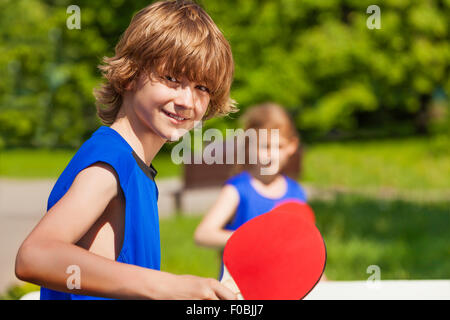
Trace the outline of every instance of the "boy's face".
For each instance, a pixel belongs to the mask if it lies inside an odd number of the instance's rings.
[[[194,127],[194,123],[200,122],[206,111],[210,101],[209,89],[201,84],[194,83],[184,78],[176,79],[169,75],[152,75],[152,77],[142,76],[137,80],[136,89],[132,91],[131,102],[132,100],[132,108],[140,120],[156,134],[165,139],[171,141],[177,141],[181,136]]]

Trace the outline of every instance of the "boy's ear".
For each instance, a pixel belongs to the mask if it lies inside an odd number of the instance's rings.
[[[124,90],[129,91],[133,91],[137,89],[139,85],[140,86],[143,86],[145,83],[145,76],[142,72],[138,74],[129,79],[124,88]]]
[[[131,91],[131,87],[132,87],[131,81],[127,83],[124,89],[126,90],[124,91]]]
[[[135,89],[136,85],[136,79],[133,79],[129,80],[125,86],[124,90],[125,89],[127,91],[131,91]]]

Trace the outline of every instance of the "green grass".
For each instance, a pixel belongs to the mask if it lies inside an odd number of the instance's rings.
[[[325,143],[306,146],[304,157],[302,182],[319,187],[343,187],[356,189],[373,188],[393,189],[410,191],[415,190],[450,190],[450,139],[444,136],[429,138],[413,138],[398,140],[364,141]],[[42,150],[14,149],[1,151],[0,158],[0,177],[21,178],[57,178],[73,156],[74,150]],[[170,160],[170,154],[160,153],[155,159],[153,164],[158,171],[158,178],[180,176],[182,172],[182,166],[176,165]]]
[[[370,265],[380,266],[382,280],[417,279],[450,279],[450,234],[448,230],[450,223],[450,201],[432,202],[389,200],[383,200],[351,195],[338,195],[335,199],[326,201],[316,200],[310,203],[316,214],[317,224],[325,239],[328,259],[325,273],[330,280],[340,281],[351,280],[366,280],[370,275],[365,272]],[[216,250],[196,246],[193,241],[193,233],[201,218],[197,216],[178,216],[160,220],[162,258],[160,269],[177,274],[193,274],[199,276],[217,278],[220,260]],[[17,298],[36,287],[29,286],[12,288],[2,297],[9,299]]]
[[[23,296],[28,293],[34,291],[38,291],[40,287],[36,285],[29,283],[25,283],[25,284],[17,286],[13,286],[3,294],[0,294],[0,300],[18,300]]]
[[[327,245],[328,257],[326,273],[329,278],[335,280],[364,280],[368,278],[366,270],[369,265],[377,265],[381,268],[381,279],[450,279],[450,235],[447,230],[450,225],[450,200],[438,202],[424,202],[393,200],[384,200],[348,195],[340,195],[333,201],[313,201],[311,204],[316,213],[318,226],[324,236]]]
[[[47,178],[56,179],[62,172],[77,150],[58,149],[60,150],[36,149],[12,149],[10,150],[4,150],[0,151],[0,177],[6,178],[29,179],[34,179]],[[160,154],[154,159],[153,164],[158,172],[158,177],[166,177],[179,176],[182,170],[181,166],[173,164],[169,154]]]
[[[425,138],[415,138],[399,140],[389,140],[366,142],[344,142],[329,143],[307,146],[305,151],[302,181],[316,186],[329,187],[366,188],[373,187],[377,188],[413,190],[450,190],[450,139],[441,136],[429,139]]]
[[[360,196],[340,195],[332,201],[312,201],[311,205],[316,212],[317,224],[323,235],[327,246],[328,261],[325,273],[330,280],[366,280],[370,275],[366,273],[367,267],[374,264],[380,267],[382,280],[393,279],[450,279],[450,235],[447,230],[450,225],[450,201],[428,203],[424,202],[374,199]],[[193,233],[201,217],[178,217],[161,220],[162,269],[177,274],[192,274],[209,277],[217,277],[220,260],[215,250],[197,247],[193,241]]]
[[[10,150],[0,150],[0,176],[8,178],[27,178],[31,179],[44,178],[57,178],[61,173],[69,162],[75,151],[67,150],[30,149],[12,149]]]
[[[193,240],[193,236],[195,229],[200,221],[200,217],[190,216],[178,216],[172,218],[162,219],[160,223],[161,243],[161,250],[162,254],[161,263],[161,269],[167,271],[177,274],[192,274],[207,277],[217,278],[219,270],[219,255],[216,250],[197,246]]]

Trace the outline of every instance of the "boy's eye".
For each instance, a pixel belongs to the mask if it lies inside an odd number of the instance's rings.
[[[207,87],[199,85],[195,87],[199,88],[198,89],[205,92],[210,93],[210,91]]]
[[[175,78],[169,75],[166,75],[164,78],[168,81],[174,83],[179,83],[179,81]],[[200,90],[205,92],[210,93],[210,90],[206,87],[201,85],[197,85],[196,88]]]
[[[168,75],[167,76],[166,74],[165,79],[171,82],[177,82],[179,81],[175,78]]]

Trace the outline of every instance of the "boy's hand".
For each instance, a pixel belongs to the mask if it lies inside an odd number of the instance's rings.
[[[190,275],[174,275],[173,280],[173,285],[166,286],[174,291],[167,293],[169,297],[162,297],[162,299],[170,299],[193,300],[236,300],[237,298],[236,294],[216,280],[216,279],[199,277]]]

